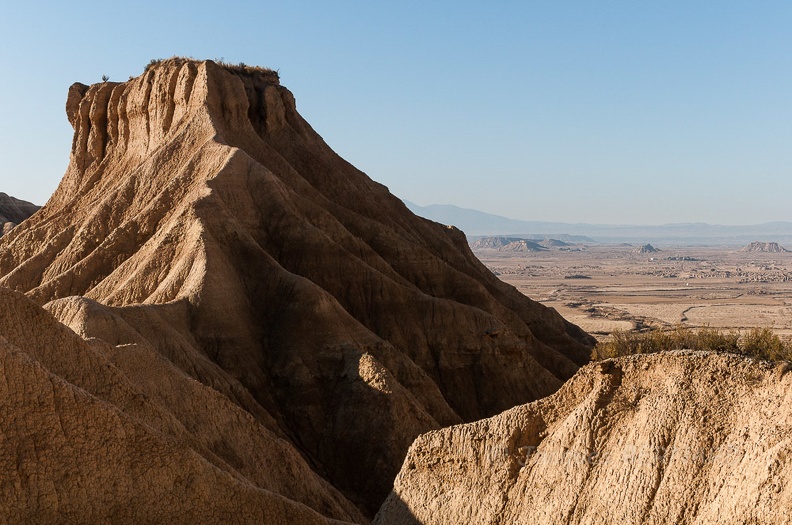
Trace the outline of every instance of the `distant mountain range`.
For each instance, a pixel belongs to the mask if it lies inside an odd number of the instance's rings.
[[[451,205],[438,205],[420,206],[405,200],[407,207],[416,214],[437,222],[453,225],[464,231],[468,237],[492,236],[518,236],[526,238],[542,239],[553,238],[569,242],[634,243],[644,243],[687,245],[742,245],[754,241],[785,243],[792,243],[792,222],[776,222],[754,225],[738,226],[714,225],[703,223],[682,223],[659,225],[612,225],[534,221],[524,221]]]

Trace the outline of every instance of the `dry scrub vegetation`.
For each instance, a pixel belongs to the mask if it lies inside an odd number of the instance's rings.
[[[792,341],[782,339],[769,328],[753,328],[743,333],[736,331],[723,331],[709,327],[695,329],[684,326],[678,326],[671,330],[655,330],[647,332],[614,331],[610,341],[598,343],[592,352],[592,359],[597,360],[636,354],[645,354],[684,349],[718,351],[738,353],[772,361],[792,360]]]
[[[213,60],[216,64],[239,74],[244,74],[249,76],[255,74],[262,74],[272,76],[279,80],[279,72],[270,68],[249,65],[242,62],[236,64],[228,62],[221,58]],[[144,70],[145,73],[152,68],[160,65],[166,62],[170,62],[177,66],[180,66],[188,62],[193,62],[197,63],[200,61],[190,57],[186,57],[174,56],[168,59],[159,58],[150,60]]]

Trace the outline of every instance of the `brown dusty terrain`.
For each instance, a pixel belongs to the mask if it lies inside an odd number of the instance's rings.
[[[651,254],[635,254],[632,246],[589,245],[572,247],[578,251],[555,250],[535,253],[505,253],[493,250],[475,250],[476,255],[503,280],[513,285],[523,293],[557,310],[565,317],[599,338],[606,338],[614,329],[627,330],[683,324],[694,327],[708,326],[729,330],[741,330],[753,327],[771,327],[781,336],[792,337],[792,253],[766,253],[741,251],[740,247],[660,247],[662,251]]]
[[[393,525],[478,524],[533,524],[552,525],[603,524],[775,524],[792,524],[792,421],[787,414],[792,397],[792,375],[789,364],[774,365],[728,354],[680,351],[622,358],[588,365],[551,397],[507,411],[495,417],[424,434],[412,446],[395,486],[374,523]]]
[[[22,395],[4,399],[3,455],[10,467],[0,471],[0,486],[29,495],[0,510],[0,515],[31,516],[45,505],[54,513],[73,498],[73,513],[116,522],[163,520],[173,522],[222,522],[231,505],[241,510],[240,522],[303,523],[307,517],[365,523],[385,499],[411,442],[422,432],[488,416],[554,392],[587,361],[594,339],[553,312],[499,281],[473,256],[461,231],[416,217],[382,186],[337,156],[297,112],[294,97],[270,70],[174,59],[157,64],[130,82],[71,86],[65,110],[75,131],[70,163],[62,182],[46,206],[0,241],[0,284],[28,296],[8,295],[0,305],[8,327],[21,307],[31,312],[5,353],[29,361],[39,375],[29,387],[21,364],[9,380],[49,396],[25,408]],[[21,409],[27,422],[18,435],[6,429]],[[120,436],[122,454],[111,439],[102,441],[104,433]],[[84,482],[96,469],[104,483]],[[57,364],[41,357],[44,351],[56,354]],[[62,390],[47,395],[49,382]],[[151,486],[141,496],[137,484]]]

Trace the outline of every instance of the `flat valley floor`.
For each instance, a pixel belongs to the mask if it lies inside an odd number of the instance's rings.
[[[635,245],[587,245],[537,252],[504,252],[496,250],[476,250],[476,255],[494,273],[529,297],[557,310],[566,318],[601,340],[607,339],[614,330],[637,330],[656,327],[672,327],[679,324],[695,327],[707,326],[727,330],[743,330],[755,327],[769,327],[784,338],[792,338],[792,253],[741,252],[738,247],[662,247],[655,253],[634,253]]]

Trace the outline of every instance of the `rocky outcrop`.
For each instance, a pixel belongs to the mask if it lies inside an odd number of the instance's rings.
[[[0,192],[0,237],[7,234],[20,223],[38,211],[39,207],[31,203],[14,198],[4,193]]]
[[[494,249],[499,251],[512,252],[529,252],[546,251],[548,248],[538,242],[517,237],[482,237],[471,241],[470,246],[472,250],[485,250]]]
[[[739,251],[746,252],[778,253],[788,252],[789,251],[775,242],[763,242],[755,241],[744,247]]]
[[[391,525],[468,523],[473,524],[639,524],[652,523],[699,524],[790,524],[792,503],[792,429],[787,408],[792,400],[792,374],[788,363],[775,365],[735,355],[685,351],[628,357],[587,365],[555,395],[485,420],[427,433],[413,443],[392,492],[374,522]]]
[[[71,86],[65,108],[75,131],[70,164],[61,184],[45,207],[0,243],[0,285],[22,292],[84,338],[130,359],[119,366],[133,386],[166,407],[174,403],[200,413],[182,424],[207,449],[255,486],[304,505],[329,518],[359,520],[349,502],[371,517],[387,495],[409,445],[418,434],[443,426],[477,419],[552,393],[587,360],[593,339],[552,311],[498,280],[472,255],[462,232],[412,215],[401,201],[336,155],[297,112],[294,97],[271,70],[174,59],[157,64],[130,82]],[[186,377],[195,390],[211,389],[217,403],[230,402],[251,428],[234,442],[217,437],[212,415],[173,381]],[[332,491],[291,486],[269,478],[267,464],[285,458],[283,469],[292,471],[299,485],[305,465],[344,494],[340,501]],[[263,427],[288,446],[270,458],[271,447],[254,436]],[[138,354],[168,373],[168,381],[157,381],[133,357]]]
[[[469,243],[472,250],[493,249],[499,249],[513,242],[521,240],[521,238],[511,237],[496,236],[494,237],[480,237],[476,238]]]
[[[567,242],[561,240],[549,238],[550,239],[545,239],[540,242],[541,245],[550,248],[562,248],[571,246],[571,244]]]
[[[549,249],[536,242],[523,239],[510,243],[500,248],[499,251],[510,252],[533,252],[546,251]]]
[[[631,253],[638,254],[653,254],[661,251],[650,244],[646,244],[633,249]]]

